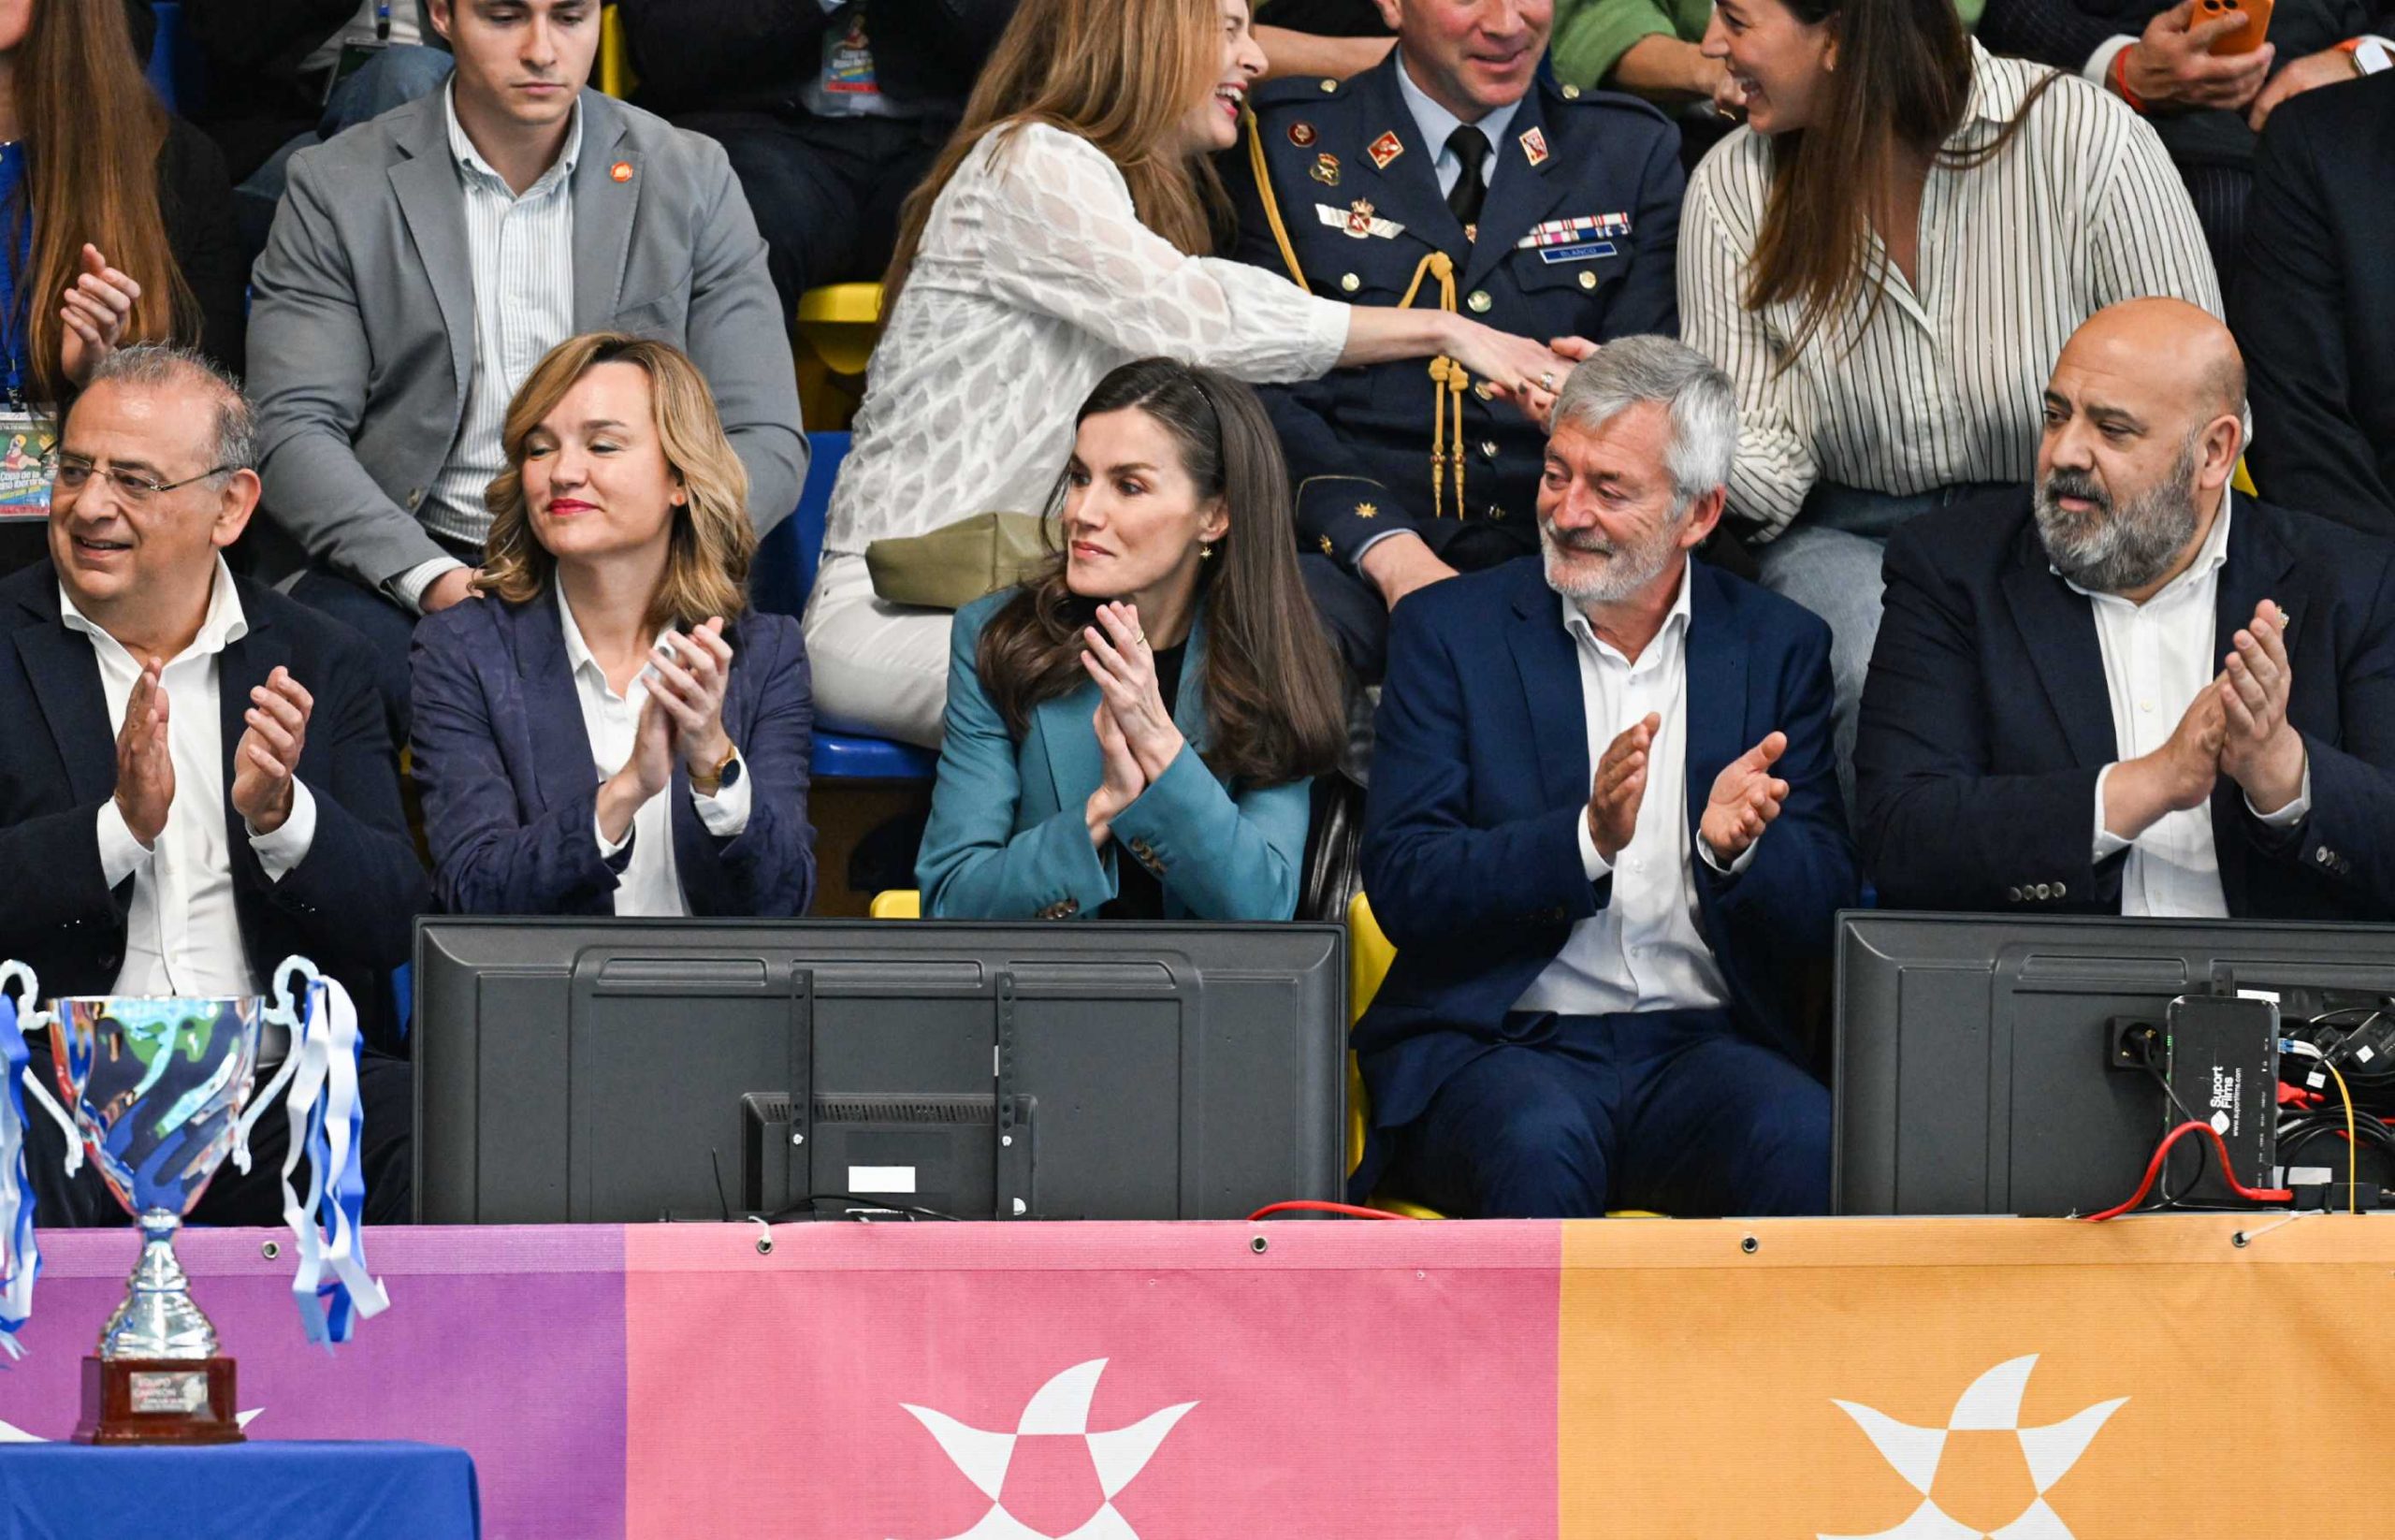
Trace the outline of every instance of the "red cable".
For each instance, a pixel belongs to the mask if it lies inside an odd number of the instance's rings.
[[[1281,1213],[1296,1212],[1320,1213],[1364,1219],[1406,1221],[1410,1216],[1372,1208],[1319,1200],[1289,1200],[1270,1204],[1249,1215],[1249,1222],[1253,1223]]]
[[[2257,1202],[2292,1202],[2294,1195],[2290,1190],[2247,1188],[2234,1177],[2228,1150],[2219,1133],[2207,1123],[2188,1121],[2170,1130],[2157,1146],[2136,1192],[2126,1201],[2111,1209],[2085,1217],[2087,1222],[2100,1222],[2115,1218],[2139,1207],[2148,1197],[2170,1151],[2182,1137],[2193,1131],[2209,1137],[2219,1151],[2222,1172],[2230,1188],[2239,1198]]]

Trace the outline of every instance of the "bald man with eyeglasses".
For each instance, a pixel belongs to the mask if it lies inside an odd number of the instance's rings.
[[[48,558],[0,583],[0,867],[11,879],[0,905],[0,955],[32,964],[46,995],[258,996],[286,955],[304,954],[350,990],[370,1046],[359,1068],[369,1218],[405,1218],[409,1205],[410,1072],[376,1049],[399,1040],[389,973],[406,959],[414,916],[429,906],[428,883],[404,825],[396,764],[365,640],[315,612],[233,576],[221,554],[244,530],[260,494],[251,411],[235,385],[196,353],[144,344],[106,357],[66,418],[53,473]],[[276,1223],[286,1120],[269,1115],[256,1126],[251,1172],[222,1171],[191,1218],[218,1225]],[[27,1124],[28,1157],[44,1226],[123,1222],[91,1166],[66,1182],[57,1128],[36,1118]],[[260,1078],[288,1044],[262,1043]],[[36,1075],[50,1075],[47,1045],[33,1044]]]

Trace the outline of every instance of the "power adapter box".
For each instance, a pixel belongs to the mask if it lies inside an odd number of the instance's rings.
[[[2234,1176],[2247,1187],[2270,1186],[2275,1160],[2275,1132],[2280,1029],[2279,1007],[2274,1000],[2248,996],[2185,995],[2171,1001],[2167,1015],[2169,1082],[2177,1102],[2221,1135]],[[2222,1176],[2215,1150],[2199,1180],[2178,1197],[2193,1205],[2234,1205],[2241,1201]],[[2173,1126],[2183,1118],[2176,1105],[2167,1111]]]

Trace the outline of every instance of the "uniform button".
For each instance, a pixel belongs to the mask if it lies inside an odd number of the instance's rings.
[[[1493,441],[1483,441],[1480,445],[1480,451],[1484,458],[1492,460],[1496,458],[1499,448],[1498,444]]]
[[[2022,890],[2018,887],[2008,887],[2006,895],[2009,902],[2017,903],[2022,901],[2023,897]]]
[[[2325,865],[2329,864],[2331,858],[2330,853],[2326,848],[2320,848],[2315,854],[2317,863]]]
[[[1581,89],[1575,85],[1567,83],[1560,86],[1561,94],[1567,100],[1576,100],[1581,94]]]
[[[1360,286],[1360,280],[1356,273],[1350,272],[1343,275],[1339,282],[1343,291],[1349,293],[1357,292]]]
[[[1335,93],[1339,88],[1339,81],[1335,79],[1325,79],[1320,81],[1320,90],[1326,94]]]
[[[2051,885],[2043,883],[2036,884],[2035,891],[2035,897],[2040,901],[2050,899],[2053,895],[2053,891]]]
[[[1597,275],[1591,270],[1584,270],[1579,273],[1577,281],[1580,287],[1586,290],[1593,290],[1597,285]]]
[[[2055,883],[2054,889],[2054,898],[2060,899],[2067,897],[2068,892],[2067,885],[2062,883]]]
[[[1486,290],[1475,290],[1468,298],[1467,302],[1468,308],[1475,313],[1486,313],[1490,311],[1493,301]]]

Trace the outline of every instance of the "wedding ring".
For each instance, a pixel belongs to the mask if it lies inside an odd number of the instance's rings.
[[[1551,394],[1556,390],[1556,383],[1554,374],[1550,371],[1541,373],[1541,385],[1546,391]]]
[[[1147,639],[1142,632],[1135,633],[1132,639],[1132,646],[1142,647],[1147,645]]]

